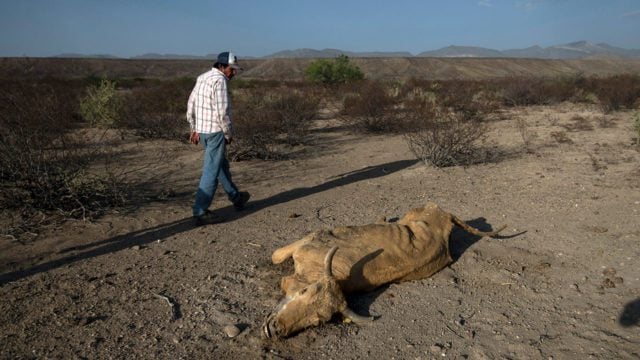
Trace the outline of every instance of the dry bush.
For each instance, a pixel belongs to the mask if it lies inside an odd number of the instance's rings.
[[[98,214],[108,208],[122,204],[123,200],[121,184],[104,174],[95,177],[87,168],[101,155],[102,148],[94,147],[88,151],[87,142],[89,138],[78,129],[75,104],[77,98],[71,95],[77,92],[60,82],[54,84],[45,82],[36,83],[16,82],[9,85],[5,83],[0,92],[0,193],[0,207],[3,213],[2,234],[20,238],[35,233],[40,226],[53,223],[61,219],[74,218],[84,219]]]
[[[470,115],[483,114],[488,114],[497,111],[501,104],[501,100],[496,90],[492,89],[489,81],[461,80],[450,80],[441,82],[437,92],[438,96],[438,103],[444,107],[459,112],[463,112]]]
[[[391,95],[388,86],[380,82],[368,81],[359,82],[357,87],[353,88],[353,93],[348,94],[343,101],[343,107],[340,114],[346,122],[352,125],[357,130],[370,133],[376,133],[397,132],[402,131],[405,127],[397,107],[397,101],[395,97]]]
[[[640,98],[640,76],[636,75],[617,75],[606,78],[593,78],[589,80],[587,86],[590,92],[594,93],[597,97],[599,106],[604,113],[608,113],[623,109],[632,109],[636,107]]]
[[[485,160],[483,152],[479,150],[479,143],[485,139],[487,132],[487,127],[482,118],[478,116],[473,116],[467,113],[457,112],[427,110],[420,124],[416,126],[415,130],[404,135],[411,150],[417,158],[426,164],[438,167],[444,167],[456,165],[466,165],[481,162]]]
[[[234,113],[233,117],[235,134],[234,141],[229,148],[230,159],[234,161],[256,158],[261,159],[277,159],[285,157],[286,150],[283,146],[291,146],[304,143],[309,131],[310,121],[317,115],[320,96],[310,88],[301,88],[294,91],[279,91],[275,94],[265,89],[251,89],[240,94],[234,94]]]
[[[532,146],[533,140],[538,136],[530,130],[526,121],[522,118],[518,118],[516,123],[518,131],[523,141],[523,147],[526,153],[534,153],[535,151],[534,147]]]
[[[189,128],[185,117],[188,98],[194,82],[192,79],[183,78],[163,81],[149,80],[140,80],[130,89],[122,90],[122,107],[118,109],[119,113],[116,127],[120,129],[132,130],[134,134],[145,138],[166,139],[182,141],[186,141]]]
[[[494,86],[501,91],[504,106],[518,106],[547,105],[576,99],[578,88],[582,81],[581,77],[577,76],[575,77],[565,77],[549,79],[543,78],[531,78],[515,77],[499,80],[494,82]]]

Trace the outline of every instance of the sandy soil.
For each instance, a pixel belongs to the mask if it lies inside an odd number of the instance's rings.
[[[172,157],[152,171],[158,180],[153,184],[168,199],[139,206],[136,211],[112,214],[94,223],[70,222],[26,245],[0,238],[0,357],[8,359],[33,358],[155,358],[432,359],[438,358],[503,359],[640,359],[640,152],[632,144],[631,113],[621,112],[604,117],[593,109],[565,104],[559,106],[522,108],[503,113],[492,124],[490,143],[502,154],[498,161],[482,165],[436,169],[417,162],[401,136],[364,137],[347,133],[335,119],[319,120],[311,143],[293,160],[278,162],[244,162],[231,165],[237,184],[252,193],[251,207],[236,214],[221,193],[214,208],[228,220],[222,224],[193,228],[189,219],[192,196],[200,172],[201,148],[159,141],[120,145],[135,150],[127,161],[137,162],[164,148]],[[291,272],[293,264],[271,265],[270,252],[317,229],[373,222],[381,215],[392,219],[430,200],[484,231],[508,222],[505,239],[478,238],[457,230],[451,236],[455,262],[432,278],[389,286],[370,294],[348,298],[355,311],[378,316],[376,321],[365,327],[334,321],[282,341],[261,340],[259,325],[281,297],[278,286],[280,277]],[[234,324],[242,333],[230,339],[223,328]]]

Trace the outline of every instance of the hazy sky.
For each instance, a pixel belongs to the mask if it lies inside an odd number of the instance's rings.
[[[125,57],[147,53],[203,55],[231,49],[241,56],[264,56],[280,50],[304,48],[322,49],[329,48],[353,51],[407,51],[414,54],[451,45],[481,46],[500,50],[538,45],[543,47],[582,40],[640,50],[640,0],[319,0],[230,0],[226,1],[186,0],[0,0],[0,56],[50,56],[63,53],[108,54]]]

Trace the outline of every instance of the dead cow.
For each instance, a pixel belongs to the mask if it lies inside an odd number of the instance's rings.
[[[426,278],[437,272],[452,262],[449,247],[449,239],[454,224],[473,234],[480,236],[496,236],[505,226],[494,232],[483,232],[471,227],[455,216],[441,209],[436,204],[430,203],[423,207],[411,210],[395,223],[383,222],[369,225],[341,227],[312,233],[289,245],[275,250],[272,256],[272,263],[278,264],[293,256],[295,274],[282,278],[280,285],[286,296],[266,319],[262,329],[265,337],[286,337],[308,327],[329,321],[334,314],[339,313],[345,318],[357,323],[373,320],[359,315],[348,309],[344,294],[368,292],[384,284]]]

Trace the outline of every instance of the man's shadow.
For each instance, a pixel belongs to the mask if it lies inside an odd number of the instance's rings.
[[[483,237],[469,233],[458,226],[454,226],[450,236],[449,247],[453,262],[447,266],[450,266],[457,262],[463,254],[465,252]],[[363,294],[359,294],[347,296],[347,300],[351,309],[357,313],[366,316],[371,316],[369,309],[371,305],[375,302],[377,298],[386,292],[390,284],[386,284],[369,293]],[[465,222],[470,226],[483,232],[493,232],[493,227],[488,223],[485,218],[481,217]],[[487,240],[500,239],[509,239],[525,233],[521,232],[516,234],[505,236],[499,235]],[[371,254],[363,258],[363,260],[369,261],[379,254]],[[384,314],[374,314],[374,317],[384,316]],[[358,266],[363,267],[364,263]]]
[[[232,221],[269,207],[301,198],[335,188],[344,186],[365,180],[369,180],[385,176],[410,167],[418,163],[418,160],[401,160],[379,165],[365,167],[365,168],[334,176],[328,181],[318,185],[310,187],[301,187],[282,192],[267,198],[249,202],[244,210],[239,212],[235,211],[232,206],[228,206],[219,210],[221,215],[228,221]]]
[[[59,253],[70,255],[33,266],[0,275],[0,286],[32,275],[51,270],[83,260],[118,251],[135,246],[142,246],[151,242],[168,238],[180,233],[192,230],[194,226],[191,217],[146,229],[139,230],[107,239],[88,244],[71,247],[63,250]],[[231,221],[268,207],[308,196],[338,187],[348,185],[359,181],[382,177],[409,167],[416,164],[419,160],[403,160],[369,167],[336,176],[331,180],[316,186],[289,190],[255,202],[251,202],[247,209],[241,212],[234,212],[232,206],[223,210],[227,221]]]
[[[100,241],[88,244],[71,247],[61,250],[58,254],[70,254],[61,258],[36,265],[29,268],[14,271],[0,275],[0,286],[13,281],[68,265],[83,260],[107,254],[117,252],[135,246],[142,246],[151,242],[168,238],[176,234],[193,229],[193,224],[191,218],[187,218],[147,229],[139,230]]]

